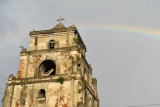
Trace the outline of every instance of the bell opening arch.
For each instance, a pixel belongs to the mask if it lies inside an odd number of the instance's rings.
[[[39,67],[38,74],[40,77],[43,76],[56,75],[56,65],[54,61],[50,60],[44,60],[40,65]]]

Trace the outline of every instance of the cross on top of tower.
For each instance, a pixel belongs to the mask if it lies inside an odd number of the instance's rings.
[[[57,19],[58,22],[59,20],[61,25],[61,21],[64,20],[66,20],[60,16],[60,19]]]

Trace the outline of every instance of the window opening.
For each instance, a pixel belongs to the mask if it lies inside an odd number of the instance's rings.
[[[55,41],[53,40],[52,39],[49,43],[49,45],[50,49],[55,48]]]
[[[43,89],[42,88],[39,92],[38,97],[42,98],[45,97],[45,90]]]

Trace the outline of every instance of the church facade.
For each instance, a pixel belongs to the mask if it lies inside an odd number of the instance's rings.
[[[62,24],[60,18],[60,23],[53,28],[49,30],[33,31],[30,32],[30,38],[29,51],[23,48],[20,53],[21,58],[20,63],[19,70],[16,77],[11,74],[8,79],[8,82],[6,86],[5,94],[3,100],[3,107],[99,107],[99,100],[97,90],[97,82],[96,78],[92,78],[92,69],[90,65],[87,61],[85,54],[87,50],[85,45],[76,27],[73,25],[67,28]]]

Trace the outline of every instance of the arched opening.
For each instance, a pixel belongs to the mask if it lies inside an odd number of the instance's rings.
[[[49,47],[50,49],[55,48],[55,41],[54,40],[50,40],[49,45]]]
[[[50,60],[46,60],[44,61],[40,64],[39,71],[39,76],[44,76],[55,75],[56,73],[56,66],[54,62],[55,61]]]
[[[41,89],[38,94],[38,97],[41,98],[43,98],[47,96],[44,94],[46,94],[44,89]]]

